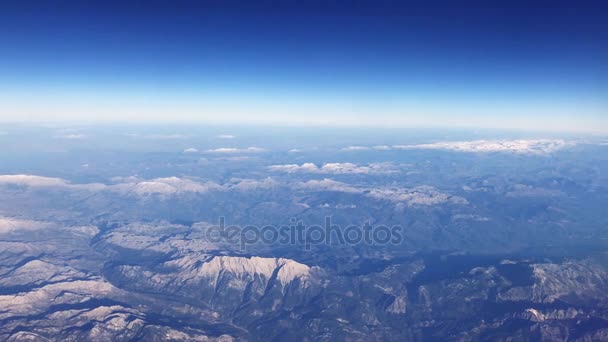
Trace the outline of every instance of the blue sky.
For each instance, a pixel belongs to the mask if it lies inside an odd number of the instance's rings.
[[[124,122],[153,122],[298,125],[493,127],[608,132],[608,8],[600,2],[506,2],[502,3],[464,2],[458,4],[406,5],[401,2],[307,2],[306,6],[291,2],[257,4],[233,1],[207,2],[147,1],[143,2],[19,2],[0,5],[0,121]]]

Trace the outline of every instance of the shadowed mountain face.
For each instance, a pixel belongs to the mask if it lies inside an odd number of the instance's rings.
[[[608,339],[608,221],[603,211],[608,203],[608,150],[604,140],[547,137],[491,139],[483,136],[443,135],[407,138],[407,131],[378,140],[338,134],[332,142],[269,136],[259,133],[184,129],[178,132],[150,133],[78,128],[79,141],[58,140],[53,128],[46,128],[28,143],[0,158],[0,340],[15,341],[234,341],[371,341],[466,341],[489,340],[602,341]],[[6,141],[28,131],[13,126],[0,139]]]

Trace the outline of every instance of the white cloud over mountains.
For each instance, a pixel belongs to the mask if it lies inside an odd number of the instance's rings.
[[[27,232],[48,230],[52,229],[57,230],[69,230],[76,233],[90,235],[88,236],[93,236],[99,232],[97,228],[93,226],[66,226],[52,222],[44,221],[39,221],[9,217],[0,216],[0,235],[10,235],[18,233]]]
[[[265,190],[273,188],[279,186],[279,183],[275,180],[269,177],[261,180],[253,179],[232,179],[230,184],[224,184],[224,188],[240,191]]]
[[[142,196],[155,194],[166,195],[181,193],[200,193],[209,191],[222,189],[221,185],[211,182],[202,183],[187,179],[175,177],[159,178],[148,180],[140,180],[134,177],[122,178],[116,178],[121,183],[107,185],[99,183],[73,184],[64,179],[29,175],[0,175],[0,185],[13,185],[24,186],[32,188],[60,188],[76,190],[97,191],[110,191],[125,194],[130,194]]]
[[[361,151],[380,150],[388,150],[392,149],[392,147],[387,145],[378,145],[376,146],[371,146],[373,147],[365,146],[349,146],[342,149],[344,151]]]
[[[39,187],[66,186],[70,185],[65,180],[58,178],[44,177],[40,176],[28,175],[0,175],[0,184],[8,184],[24,186]]]
[[[299,191],[312,192],[338,192],[362,195],[369,198],[403,204],[410,206],[419,205],[436,205],[444,203],[461,204],[467,204],[467,201],[463,198],[444,193],[430,186],[420,186],[412,188],[394,187],[366,187],[356,186],[326,178],[319,180],[312,180],[289,183],[281,183],[270,177],[263,179],[231,179],[228,183],[220,184],[211,181],[203,182],[185,178],[169,177],[144,180],[134,177],[122,177],[114,178],[115,184],[88,183],[84,184],[73,184],[63,179],[28,175],[2,175],[0,179],[0,185],[13,185],[54,190],[61,189],[79,191],[102,192],[109,192],[127,196],[146,198],[150,196],[158,196],[162,199],[184,194],[199,194],[213,192],[236,191],[240,192],[251,191],[265,191],[282,187]]]
[[[350,147],[343,148],[343,150],[348,151],[364,151],[372,149],[370,147],[362,146],[348,146]]]
[[[563,140],[537,139],[538,140],[485,140],[454,142],[441,142],[428,144],[399,146],[398,148],[411,149],[432,149],[447,150],[463,152],[498,152],[529,153],[549,153],[573,145]]]
[[[338,192],[358,194],[363,194],[364,196],[378,200],[394,202],[394,203],[409,206],[430,206],[448,203],[460,205],[465,205],[469,202],[462,197],[456,196],[441,192],[433,187],[429,186],[418,186],[413,188],[391,187],[374,187],[370,188],[364,187],[357,187],[341,182],[326,178],[322,180],[312,180],[298,183],[295,187],[301,190],[312,191],[321,191]]]
[[[370,197],[383,200],[387,200],[393,202],[403,203],[409,205],[435,205],[444,203],[461,204],[463,205],[468,203],[464,198],[447,194],[439,191],[433,187],[429,186],[420,186],[412,188],[385,188],[371,189],[368,194]]]
[[[390,163],[374,163],[364,166],[351,163],[328,163],[318,166],[313,163],[305,163],[300,165],[296,164],[273,165],[268,168],[272,171],[291,173],[303,173],[336,174],[366,174],[389,173],[396,172],[394,165]]]
[[[305,182],[301,182],[296,184],[296,188],[303,190],[312,191],[329,191],[351,193],[361,193],[362,190],[342,182],[332,180],[327,178],[322,180],[310,180]]]
[[[189,138],[189,136],[182,134],[148,134],[132,133],[128,133],[124,135],[131,138],[141,139],[162,140],[176,140],[185,139]]]
[[[222,190],[221,186],[212,182],[200,183],[192,180],[175,177],[170,177],[166,178],[159,178],[148,181],[144,181],[131,183],[126,183],[109,186],[107,187],[111,190],[123,191],[127,193],[133,193],[140,196],[156,194],[167,195],[182,193],[202,193],[214,190]]]
[[[44,222],[28,220],[24,220],[11,218],[1,217],[0,215],[0,234],[10,234],[15,232],[28,231],[32,231],[49,228],[49,224]]]
[[[266,149],[258,147],[236,148],[229,147],[225,147],[223,148],[212,149],[205,151],[208,153],[216,153],[220,154],[225,153],[258,153],[267,151]]]
[[[88,136],[84,134],[75,133],[73,134],[58,135],[55,137],[59,139],[74,140],[82,140],[87,138]]]
[[[125,195],[131,195],[142,197],[153,195],[162,195],[167,196],[188,193],[204,193],[214,191],[227,191],[231,190],[244,191],[264,190],[279,186],[277,181],[269,177],[260,180],[256,179],[232,179],[227,183],[221,185],[211,181],[203,182],[193,180],[185,178],[173,177],[158,178],[146,180],[143,180],[136,177],[116,177],[112,179],[116,184],[87,183],[85,184],[74,184],[60,178],[56,178],[28,175],[0,175],[0,185],[13,185],[31,188],[64,189],[70,190],[103,191],[113,192]]]
[[[385,145],[369,147],[363,146],[352,146],[341,149],[345,151],[387,150],[411,150],[418,149],[441,150],[475,153],[502,152],[506,152],[524,154],[539,154],[550,153],[573,145],[575,143],[559,139],[518,139],[516,140],[486,140],[464,141],[439,142],[424,144],[400,145],[393,145],[391,146]]]

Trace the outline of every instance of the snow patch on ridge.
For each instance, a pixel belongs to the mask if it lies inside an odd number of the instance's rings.
[[[291,259],[279,258],[250,257],[214,256],[206,256],[201,259],[200,256],[188,256],[166,263],[170,265],[182,268],[196,268],[197,275],[213,279],[217,279],[222,274],[230,273],[238,279],[254,277],[262,277],[268,280],[277,272],[276,277],[283,286],[284,286],[297,279],[306,280],[310,278],[311,267],[297,262]]]

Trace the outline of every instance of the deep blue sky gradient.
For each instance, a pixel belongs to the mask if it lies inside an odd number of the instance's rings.
[[[95,119],[76,112],[96,103],[129,103],[135,109],[141,102],[153,107],[157,100],[165,106],[184,104],[195,109],[204,98],[228,118],[234,108],[225,105],[239,102],[243,108],[254,108],[249,118],[253,123],[264,111],[276,111],[276,117],[303,116],[305,112],[281,113],[304,102],[318,112],[327,108],[328,115],[369,117],[387,112],[389,116],[438,115],[437,120],[452,115],[491,116],[499,122],[514,114],[524,121],[531,116],[537,123],[554,118],[574,120],[576,116],[602,124],[608,107],[608,4],[600,2],[514,1],[458,2],[416,4],[370,1],[311,2],[159,1],[119,2],[16,1],[0,5],[0,89],[11,96],[9,108],[16,113],[27,113],[35,118],[40,115],[25,102],[47,101],[56,112],[72,112],[67,118]],[[208,108],[187,117],[202,122],[211,114]],[[0,112],[0,117],[19,120],[6,109]],[[84,98],[89,98],[82,107],[72,105]],[[158,113],[147,117],[151,121],[166,114]]]

